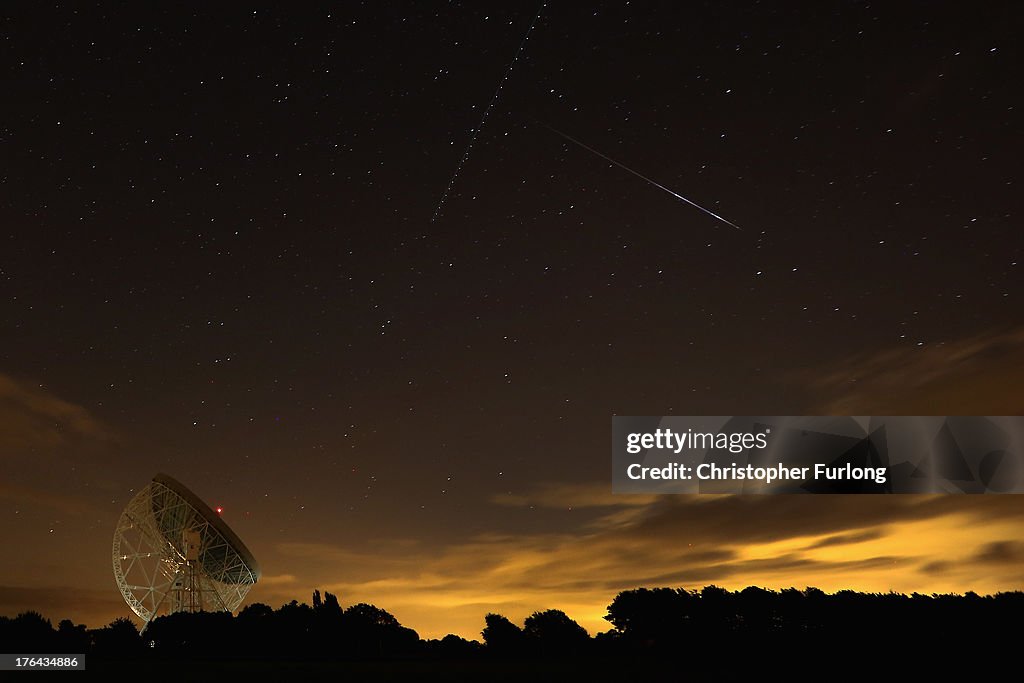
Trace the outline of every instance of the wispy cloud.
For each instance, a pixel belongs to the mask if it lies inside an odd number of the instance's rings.
[[[1015,539],[997,541],[986,544],[977,554],[974,558],[976,562],[984,564],[1015,565],[1020,568],[1024,577],[1024,542]]]
[[[1024,379],[1024,327],[1008,330],[996,330],[965,338],[916,346],[904,346],[845,359],[829,367],[821,368],[804,376],[803,380],[821,399],[814,409],[825,414],[846,415],[862,414],[883,415],[952,415],[963,414],[1008,415],[1024,414],[1024,399],[1019,389]]]
[[[259,581],[262,586],[290,586],[295,585],[298,581],[297,577],[293,574],[281,574],[277,575],[263,575]]]
[[[17,380],[5,374],[0,374],[0,445],[7,457],[22,451],[59,446],[67,442],[69,438],[83,437],[100,440],[111,439],[112,433],[84,407],[63,399],[42,387]]]

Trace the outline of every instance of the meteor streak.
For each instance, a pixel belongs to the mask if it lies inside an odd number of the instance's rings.
[[[575,144],[615,165],[692,206],[720,221],[738,230],[742,230],[739,226],[683,196],[628,167],[565,133],[549,125],[541,123],[548,129]]]
[[[432,223],[436,222],[448,198],[463,167],[467,161],[478,136],[487,119],[523,50],[546,5],[544,0],[538,10],[498,84],[497,88],[485,109],[478,125],[470,131],[471,135],[463,153],[458,162],[454,171],[437,204],[430,221]]]

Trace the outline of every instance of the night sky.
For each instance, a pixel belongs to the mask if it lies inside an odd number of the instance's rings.
[[[802,587],[986,592],[1024,588],[1024,500],[1009,497],[612,497],[609,453],[611,415],[1020,414],[1024,411],[1023,231],[1020,17],[1019,4],[577,2],[534,3],[144,4],[6,3],[0,8],[0,459],[0,614],[32,609],[98,626],[130,613],[113,584],[109,551],[114,525],[126,501],[157,472],[166,471],[216,506],[261,562],[265,575],[248,599],[275,605],[324,589],[387,609],[421,634],[478,636],[488,610],[520,620],[535,609],[560,607],[595,633],[615,592],[640,585]],[[552,127],[672,191],[666,192],[552,131]],[[671,195],[675,192],[740,226],[737,230]]]

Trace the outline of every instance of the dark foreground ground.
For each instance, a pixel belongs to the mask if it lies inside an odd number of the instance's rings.
[[[506,661],[484,660],[462,661],[153,661],[131,661],[89,660],[87,666],[88,678],[114,678],[128,675],[150,681],[241,681],[246,679],[265,681],[467,681],[526,683],[530,681],[621,681],[684,680],[664,677],[664,667],[621,661],[571,660],[551,661]],[[695,680],[734,680],[730,677],[719,678],[703,676]],[[77,674],[68,672],[61,675],[73,678]]]
[[[929,657],[922,658],[920,653],[889,651],[879,658],[880,652],[840,652],[815,658],[792,653],[768,659],[746,657],[743,652],[712,662],[701,662],[701,653],[681,647],[677,658],[603,660],[590,658],[569,660],[373,661],[132,661],[89,660],[86,679],[95,680],[131,676],[139,680],[191,682],[216,681],[410,681],[463,681],[531,683],[535,681],[606,681],[620,683],[668,681],[752,681],[781,679],[788,681],[852,681],[973,680],[985,669],[976,658],[977,653],[958,653],[940,648]],[[67,672],[59,675],[71,680],[79,674]]]

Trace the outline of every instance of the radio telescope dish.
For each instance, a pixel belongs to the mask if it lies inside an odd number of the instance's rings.
[[[119,518],[113,540],[112,557],[114,575],[120,592],[131,609],[147,625],[157,616],[179,612],[218,611],[234,611],[260,576],[260,570],[252,554],[226,523],[189,489],[168,475],[158,473],[150,483],[131,499]]]

